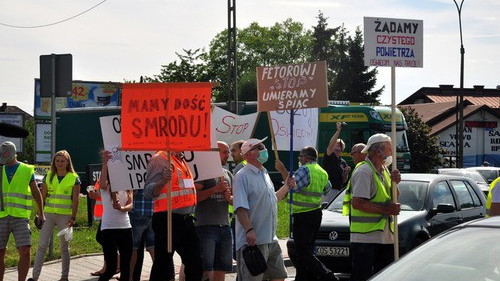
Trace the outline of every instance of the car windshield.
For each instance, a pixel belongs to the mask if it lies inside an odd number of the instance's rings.
[[[489,182],[491,182],[496,179],[497,175],[497,171],[493,170],[476,170]]]
[[[408,254],[392,265],[384,270],[371,280],[376,281],[387,281],[398,280],[412,281],[431,280],[450,281],[489,280],[500,280],[500,245],[498,242],[500,238],[500,230],[497,228],[477,228],[472,227],[450,231],[446,235],[435,238]]]
[[[414,181],[408,181],[404,180],[399,183],[398,187],[400,191],[399,201],[401,204],[401,209],[408,211],[417,211],[422,209],[426,197],[427,191],[428,182]],[[342,212],[343,201],[345,194],[345,188],[330,204],[327,209],[331,211],[338,212]]]

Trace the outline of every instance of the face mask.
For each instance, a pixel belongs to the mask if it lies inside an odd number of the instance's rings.
[[[260,151],[259,152],[259,157],[256,159],[262,164],[264,164],[268,159],[268,153],[267,149],[265,149]]]
[[[392,164],[393,158],[392,160],[392,156],[388,156],[384,158],[384,162],[383,165],[387,167],[388,167]]]

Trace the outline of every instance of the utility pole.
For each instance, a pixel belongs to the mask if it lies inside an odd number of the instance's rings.
[[[228,97],[228,105],[231,110],[237,114],[239,113],[238,103],[237,84],[237,67],[236,44],[236,0],[228,0],[228,48],[227,53],[228,79],[227,83]],[[234,97],[234,107],[231,102],[231,101],[231,97]]]
[[[462,8],[464,0],[461,1],[460,5],[458,5],[457,1],[453,0],[456,6],[458,12],[459,20],[460,42],[461,43],[460,50],[461,57],[460,72],[460,85],[458,107],[459,113],[457,121],[458,123],[458,135],[455,136],[458,138],[457,146],[458,148],[456,157],[457,161],[457,168],[463,168],[463,137],[464,127],[463,112],[464,104],[463,100],[464,92],[464,58],[465,50],[463,45],[462,28],[461,16]]]

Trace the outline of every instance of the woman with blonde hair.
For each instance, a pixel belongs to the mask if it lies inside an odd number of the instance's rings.
[[[33,268],[33,277],[28,279],[28,281],[37,281],[40,275],[45,256],[46,250],[52,237],[54,227],[57,226],[60,231],[71,228],[75,223],[77,212],[78,214],[78,204],[81,182],[73,167],[70,155],[66,150],[62,150],[55,153],[51,165],[50,170],[43,180],[41,189],[46,219],[40,231],[39,245]],[[64,235],[59,237],[62,264],[61,281],[68,281],[70,261],[69,246],[69,242]]]

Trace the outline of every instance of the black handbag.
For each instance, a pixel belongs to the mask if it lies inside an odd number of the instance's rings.
[[[242,252],[243,258],[248,269],[252,276],[256,276],[261,274],[265,272],[267,269],[267,264],[261,252],[257,246],[247,246]]]

